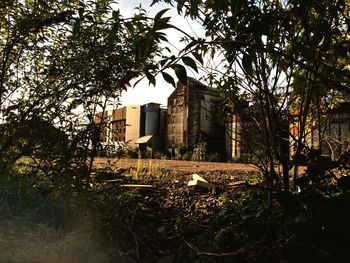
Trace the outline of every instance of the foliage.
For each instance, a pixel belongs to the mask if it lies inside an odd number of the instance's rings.
[[[119,11],[115,9],[113,0],[83,1],[14,1],[0,3],[0,58],[2,62],[0,66],[0,162],[5,165],[12,165],[23,156],[33,157],[48,178],[60,180],[61,173],[68,177],[75,176],[76,184],[88,186],[93,160],[99,148],[100,133],[103,129],[102,121],[95,117],[97,112],[102,111],[102,117],[111,103],[114,103],[131,79],[146,73],[148,69],[153,67],[154,62],[153,58],[160,50],[159,43],[164,39],[162,31],[164,29],[162,12],[152,19],[147,17],[145,11],[140,8],[138,14],[130,18],[123,18]],[[0,173],[5,172],[1,166]]]
[[[177,149],[176,149],[179,154],[181,159],[183,158],[183,156],[188,150],[186,146],[187,145],[181,144],[180,143],[177,147]]]
[[[183,154],[183,158],[182,156],[183,160],[189,161],[193,159],[192,158],[193,152],[191,151],[187,151]]]
[[[216,80],[226,100],[226,113],[247,113],[252,119],[263,135],[258,141],[260,153],[255,153],[257,158],[262,156],[261,165],[267,179],[279,181],[273,173],[275,164],[284,164],[284,176],[298,160],[284,156],[286,133],[291,109],[299,109],[302,127],[295,141],[297,158],[304,147],[302,139],[307,119],[314,112],[309,108],[316,106],[328,91],[348,93],[348,1],[289,1],[177,1],[178,10],[192,17],[201,19],[207,31],[207,39],[191,39],[181,56],[164,57],[159,68],[153,64],[153,55],[157,54],[159,42],[165,39],[163,29],[171,27],[163,9],[150,23],[143,10],[133,18],[124,19],[117,10],[113,10],[111,1],[15,1],[4,1],[0,5],[0,130],[0,209],[3,229],[0,239],[0,246],[7,253],[1,253],[0,260],[27,261],[34,258],[8,258],[8,250],[16,248],[17,253],[33,252],[35,258],[36,244],[55,248],[41,252],[50,260],[62,261],[62,249],[68,253],[67,260],[77,260],[66,243],[75,244],[76,251],[86,254],[83,261],[108,261],[106,252],[99,254],[91,240],[95,237],[101,240],[101,247],[110,248],[114,260],[119,259],[117,245],[138,261],[148,258],[154,263],[161,256],[175,256],[182,262],[213,262],[218,256],[221,262],[262,262],[281,261],[338,262],[347,256],[347,245],[350,241],[349,217],[350,183],[348,177],[349,157],[346,153],[336,162],[322,157],[319,152],[309,151],[306,175],[295,181],[300,191],[288,192],[289,180],[284,182],[284,188],[260,185],[235,190],[219,189],[215,195],[209,192],[193,192],[185,186],[187,179],[172,171],[173,178],[155,180],[149,176],[161,171],[150,162],[148,168],[138,166],[135,175],[141,182],[158,184],[157,190],[150,192],[126,190],[121,187],[109,187],[90,180],[93,158],[97,152],[104,114],[110,101],[116,99],[129,80],[143,72],[152,84],[156,82],[152,73],[161,72],[167,82],[174,84],[174,80],[162,70],[173,69],[180,81],[186,81],[186,70],[179,61],[196,71],[206,55],[224,54],[222,72],[208,76],[212,81]],[[238,98],[251,101],[250,112],[245,112],[236,103]],[[18,216],[36,224],[15,224],[13,233],[9,223]],[[274,198],[274,206],[268,207],[262,200],[267,190]],[[86,246],[80,246],[80,238],[75,239],[76,226],[88,240]],[[55,234],[58,229],[74,234],[62,239]],[[130,176],[116,179],[129,183],[136,183]],[[100,120],[94,120],[95,113],[102,109]],[[22,240],[15,239],[20,233],[25,234]],[[239,88],[245,88],[248,94],[242,94]]]
[[[205,262],[210,262],[218,257],[224,262],[238,261],[243,262],[293,262],[301,260],[325,262],[338,262],[347,257],[347,250],[346,245],[349,239],[350,230],[348,226],[349,213],[342,213],[349,203],[349,196],[336,185],[325,184],[303,188],[300,193],[276,192],[274,208],[268,210],[265,204],[261,201],[264,195],[263,189],[247,189],[237,190],[227,197],[225,204],[218,208],[212,214],[204,216],[198,213],[188,218],[182,218],[177,221],[178,235],[189,244],[192,261]]]
[[[263,200],[266,189],[261,185],[224,189],[229,179],[238,175],[235,171],[232,176],[224,172],[208,172],[201,174],[204,178],[223,187],[214,194],[209,191],[198,191],[188,188],[186,184],[190,177],[190,173],[169,172],[159,170],[150,162],[147,167],[137,167],[138,173],[131,179],[132,170],[116,171],[113,175],[115,179],[128,184],[152,184],[156,188],[152,190],[130,190],[119,187],[108,189],[102,184],[95,183],[89,194],[78,193],[74,187],[67,189],[56,189],[39,170],[23,166],[11,171],[7,180],[1,182],[1,220],[6,229],[1,232],[0,247],[4,246],[3,240],[17,246],[8,250],[22,252],[21,260],[31,260],[38,258],[37,247],[41,245],[48,246],[41,252],[54,262],[59,256],[68,260],[72,255],[79,259],[89,255],[88,261],[109,262],[124,256],[126,261],[132,259],[154,262],[167,254],[182,262],[211,262],[220,258],[220,262],[292,262],[305,260],[321,262],[338,262],[346,256],[350,230],[348,226],[350,215],[347,211],[349,204],[350,185],[347,176],[337,177],[332,176],[332,164],[315,153],[307,157],[309,161],[307,173],[297,181],[301,191],[292,193],[277,190],[274,194],[274,206],[269,210]],[[349,159],[344,157],[341,164],[342,169],[347,170],[349,166]],[[247,173],[241,173],[242,178],[233,179],[233,181],[247,179]],[[2,254],[3,258],[11,258],[8,253]],[[17,235],[21,230],[25,231],[23,236]],[[83,239],[86,246],[82,246]]]
[[[206,157],[206,159],[210,162],[221,162],[225,161],[225,159],[224,155],[216,152],[212,153],[208,153]]]
[[[220,65],[209,74],[208,80],[220,89],[225,103],[223,108],[228,115],[237,114],[244,118],[248,129],[253,130],[260,135],[249,138],[250,152],[272,186],[272,182],[282,176],[284,190],[289,191],[289,171],[297,164],[299,156],[305,149],[305,135],[311,120],[317,120],[319,127],[322,114],[326,114],[325,108],[334,102],[333,98],[341,92],[344,95],[349,95],[349,57],[348,30],[349,2],[341,0],[333,2],[323,1],[260,1],[182,1],[164,0],[163,2],[175,4],[179,13],[199,21],[206,31],[206,39],[186,35],[184,39],[188,44],[181,52],[178,60],[171,57],[163,59],[159,70],[164,70],[175,65],[182,57],[186,57],[186,65],[195,69],[193,65],[203,65],[203,58],[216,58],[221,60]],[[297,125],[298,129],[297,134],[290,134],[288,125]],[[289,137],[291,137],[294,150],[289,157]],[[280,175],[274,171],[274,165],[281,165],[282,171]],[[242,103],[248,103],[249,107],[243,110],[238,106]],[[156,0],[152,3],[160,2]],[[188,59],[189,54],[192,58]]]
[[[124,259],[116,253],[113,260],[111,258],[112,251],[101,249],[99,244],[88,235],[77,231],[63,234],[56,229],[41,223],[29,222],[22,219],[1,220],[1,225],[0,246],[2,250],[0,257],[0,262],[29,262],[35,260],[35,262],[50,262],[54,263],[63,262],[114,262],[115,259],[122,261]]]
[[[138,158],[138,153],[139,149],[137,148],[133,149],[129,148],[128,150],[127,148],[126,155],[128,158],[132,158],[133,159]]]

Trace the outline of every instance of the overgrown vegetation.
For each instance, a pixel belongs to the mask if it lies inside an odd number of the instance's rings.
[[[217,63],[211,63],[217,66],[208,70],[207,78],[212,85],[220,89],[224,103],[223,107],[225,122],[233,113],[243,119],[243,131],[239,136],[244,137],[247,142],[244,146],[252,161],[262,169],[271,190],[277,188],[289,191],[291,187],[289,177],[291,171],[297,171],[300,156],[311,149],[306,143],[308,131],[313,128],[318,130],[317,140],[320,148],[325,140],[324,128],[330,108],[349,99],[349,21],[349,2],[344,0],[334,1],[263,1],[192,1],[154,0],[153,3],[166,2],[175,5],[179,13],[196,20],[202,25],[206,33],[206,39],[186,35],[184,39],[187,45],[179,54],[178,58],[169,57],[164,59],[154,74],[172,68],[182,82],[186,83],[186,72],[179,70],[176,65],[181,58],[183,63],[196,71],[205,64],[203,59],[216,58]],[[275,165],[281,166],[281,171],[275,172]],[[277,184],[278,179],[283,181],[282,185]],[[296,181],[292,187],[296,188]]]
[[[327,113],[327,107],[336,106],[339,98],[347,100],[349,93],[349,1],[169,1],[176,4],[179,12],[201,21],[207,33],[207,39],[197,39],[187,35],[188,46],[177,56],[163,57],[158,66],[154,57],[161,54],[160,42],[167,41],[163,29],[177,27],[169,24],[165,9],[150,20],[141,7],[133,18],[124,18],[109,0],[83,1],[28,1],[15,0],[0,2],[0,262],[268,262],[344,262],[350,240],[350,207],[349,153],[344,151],[337,161],[326,158],[320,151],[304,146],[305,131],[311,117],[315,117],[316,125],[320,126],[320,117]],[[224,114],[243,113],[249,115],[261,136],[252,137],[252,145],[258,146],[252,153],[263,174],[255,174],[202,171],[201,175],[219,187],[212,189],[190,189],[186,184],[191,175],[174,170],[161,170],[150,162],[148,166],[122,170],[116,166],[102,171],[92,164],[100,148],[99,141],[102,130],[101,122],[94,120],[98,111],[103,117],[111,102],[117,101],[121,91],[132,78],[143,74],[154,84],[156,74],[161,73],[169,83],[175,83],[171,76],[163,71],[171,68],[182,82],[187,80],[186,70],[179,60],[196,71],[206,56],[223,55],[222,72],[212,71],[208,78],[220,88],[225,101]],[[290,171],[297,170],[302,157],[308,166],[303,177],[294,176],[291,189]],[[296,135],[289,132],[289,122],[297,114],[300,129]],[[182,158],[188,159],[191,154],[184,146],[178,149]],[[153,187],[129,189],[122,185],[145,184]],[[241,110],[238,101],[246,100],[253,106]],[[126,155],[135,156],[135,151],[115,152],[118,158]],[[295,150],[289,157],[289,137],[293,141]],[[207,157],[213,161],[222,158],[213,153]]]
[[[191,189],[186,185],[192,173],[160,169],[152,164],[123,170],[116,168],[101,174],[89,193],[75,192],[74,188],[68,189],[56,189],[36,170],[21,167],[12,171],[11,176],[1,184],[1,219],[3,230],[1,235],[0,247],[7,252],[2,254],[2,259],[6,262],[20,262],[24,260],[36,260],[41,263],[48,259],[57,262],[63,258],[68,262],[128,262],[133,259],[140,262],[156,262],[160,259],[167,259],[171,262],[291,262],[307,260],[313,262],[339,262],[346,257],[350,230],[348,226],[350,215],[347,208],[350,204],[350,186],[348,178],[342,175],[350,169],[349,160],[345,159],[337,165],[339,169],[332,169],[336,165],[330,161],[323,160],[323,166],[316,165],[315,160],[319,158],[316,152],[299,184],[299,191],[292,193],[275,191],[273,209],[268,208],[265,200],[266,190],[259,175],[242,172],[217,171],[213,172],[205,171],[198,173],[211,182],[216,183],[220,186],[215,193],[204,189]],[[152,184],[154,189],[138,189],[130,190],[120,187],[121,184]],[[104,183],[112,179],[118,182],[113,185]],[[247,183],[235,186],[235,182],[243,180]]]

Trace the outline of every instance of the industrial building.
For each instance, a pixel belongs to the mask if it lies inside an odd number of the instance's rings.
[[[221,103],[219,93],[217,90],[208,87],[193,78],[188,78],[187,83],[185,84],[178,82],[174,91],[168,98],[167,115],[167,126],[166,143],[168,149],[173,149],[182,144],[188,148],[194,150],[198,147],[201,148],[204,144],[206,152],[224,152],[225,146],[225,141],[224,128],[219,122],[216,114],[217,110]]]
[[[103,113],[97,113],[93,121],[101,125],[101,131],[100,138],[101,142],[109,143],[119,141],[125,141],[126,131],[126,107],[122,108],[119,108],[112,111],[106,111],[102,114]]]
[[[149,103],[144,105],[129,105],[125,107],[107,111],[104,114],[100,113],[96,114],[94,121],[98,124],[102,124],[100,138],[101,142],[105,144],[117,146],[123,144],[123,145],[127,144],[130,148],[145,148],[149,147],[152,152],[164,150],[165,140],[165,127],[166,109],[162,109],[158,103]]]
[[[159,151],[163,151],[165,149],[166,123],[166,109],[160,108],[160,104],[153,103],[149,103],[141,106],[141,131],[140,136],[152,136],[151,140],[152,140],[151,146],[153,152]],[[140,146],[140,142],[139,143]]]
[[[228,160],[237,160],[249,162],[253,153],[263,147],[263,139],[260,132],[257,128],[262,117],[257,113],[255,108],[244,101],[237,102],[236,113],[229,116],[221,125],[217,114],[222,105],[218,90],[208,87],[193,78],[188,78],[186,85],[178,81],[175,89],[168,98],[168,104],[166,109],[161,108],[158,103],[150,103],[143,105],[131,105],[102,113],[97,113],[94,119],[96,123],[101,125],[100,139],[105,145],[127,145],[132,148],[138,148],[142,151],[148,149],[153,153],[169,151],[174,157],[174,151],[181,145],[193,152],[192,159],[203,159],[207,153],[219,153],[225,155]],[[336,108],[325,112],[320,119],[321,123],[313,119],[308,120],[305,129],[303,142],[308,149],[319,149],[322,155],[337,158],[350,149],[350,103],[346,102],[341,104]],[[299,133],[298,114],[292,115],[287,125],[285,138],[290,137],[289,148],[287,142],[286,154],[293,155],[294,148],[294,141]]]
[[[318,117],[309,117],[306,121],[303,131],[303,138],[302,142],[307,150],[306,153],[310,150],[319,150],[321,155],[330,157],[333,161],[346,152],[350,150],[350,102],[338,104],[336,108],[324,112]],[[252,154],[258,152],[260,148],[264,147],[262,135],[258,130],[262,116],[256,115],[252,112],[248,114],[243,111],[232,115],[228,119],[226,125],[226,147],[228,159],[249,162]],[[285,138],[290,138],[284,150],[286,155],[293,156],[295,155],[296,148],[301,126],[298,113],[294,112],[290,117],[289,124],[287,122]],[[245,108],[247,111],[248,107],[246,104]]]
[[[228,160],[232,160],[244,162],[251,162],[252,153],[253,153],[262,146],[263,139],[259,130],[258,127],[260,125],[259,121],[262,118],[258,115],[250,115],[246,113],[242,112],[237,112],[229,116],[226,123],[226,152]]]
[[[312,149],[320,150],[321,155],[330,157],[331,159],[335,160],[344,153],[350,150],[350,102],[344,102],[329,110],[324,114],[321,115],[319,119],[313,118],[308,119],[304,131],[304,143],[307,148]],[[290,142],[290,149],[292,156],[295,152],[294,142],[298,137],[300,126],[297,115],[296,114],[290,124],[290,131],[291,135]]]

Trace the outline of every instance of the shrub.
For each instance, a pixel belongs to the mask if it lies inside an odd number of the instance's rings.
[[[221,154],[217,153],[208,153],[206,159],[208,160],[206,161],[213,162],[220,162],[225,161],[223,156]]]
[[[188,151],[188,149],[184,144],[180,144],[179,146],[178,144],[177,151],[180,155],[181,160],[182,159],[184,154]]]
[[[192,158],[193,152],[191,151],[187,151],[183,156],[183,160],[189,161],[193,159]]]
[[[138,153],[139,149],[138,148],[132,149],[133,148],[128,148],[127,150],[126,148],[126,152],[125,154],[126,158],[133,159],[139,158],[138,157]]]

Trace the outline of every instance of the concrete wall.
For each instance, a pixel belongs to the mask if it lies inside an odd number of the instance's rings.
[[[248,115],[240,114],[232,114],[228,119],[226,125],[226,135],[225,133],[226,141],[226,151],[228,159],[231,160],[249,161],[252,156],[252,153],[259,149],[263,143],[264,139],[262,134],[258,127],[262,124],[257,123],[256,120],[262,119],[257,116],[253,117]],[[288,154],[288,147],[287,152]]]
[[[125,136],[126,128],[125,123],[126,125],[126,107],[122,107],[124,108],[120,108],[113,110],[111,124],[112,128],[111,132],[112,131],[111,135],[112,141],[125,141]]]
[[[237,115],[234,115],[230,116],[227,122],[226,132],[225,137],[226,153],[229,159],[232,160],[236,159],[241,157],[242,152],[241,151],[241,137],[242,127],[240,117]]]
[[[138,138],[139,140],[140,134],[140,130],[141,110],[141,106],[137,105],[128,105],[126,108],[126,124],[125,141],[130,143],[128,145],[134,148],[138,147],[137,143],[136,145],[135,143]]]
[[[167,114],[166,137],[166,142],[167,148],[171,148],[173,144],[175,145],[184,144],[186,143],[184,134],[186,134],[187,128],[185,125],[187,122],[187,112],[185,102],[185,87],[182,83],[178,82],[176,88],[172,94],[168,98]]]
[[[101,129],[100,138],[101,142],[106,142],[108,138],[109,132],[109,121],[111,116],[110,115],[108,112],[104,112],[103,116],[101,111],[100,113],[97,113],[94,117],[94,123],[98,125],[101,125]],[[102,121],[102,125],[101,123]]]
[[[187,147],[192,148],[196,146],[196,144],[206,142],[209,147],[213,149],[216,147],[224,150],[225,144],[224,130],[219,126],[215,114],[215,109],[219,101],[219,95],[218,91],[207,87],[194,79],[189,78],[187,84],[185,85],[178,81],[175,91],[169,96],[168,101],[167,126],[167,148],[171,148],[174,143],[175,147],[181,144],[185,144]]]

